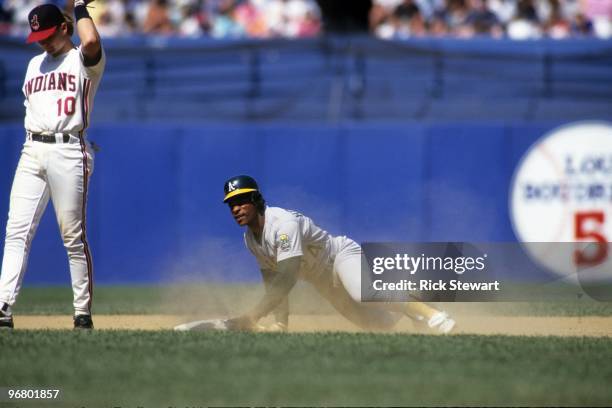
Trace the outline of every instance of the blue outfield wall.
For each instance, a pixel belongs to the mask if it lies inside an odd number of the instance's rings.
[[[347,235],[358,241],[515,241],[508,214],[508,190],[514,169],[521,157],[535,140],[561,123],[537,124],[430,124],[422,123],[364,124],[346,123],[333,125],[249,124],[227,125],[197,124],[158,125],[124,124],[95,125],[88,136],[102,147],[97,155],[89,198],[88,228],[95,264],[96,283],[142,283],[201,280],[257,281],[259,275],[255,263],[243,245],[240,228],[235,225],[222,201],[222,183],[229,176],[246,172],[256,177],[269,204],[301,210],[333,234]],[[66,255],[61,243],[53,211],[48,208],[34,242],[25,284],[61,284],[69,282]],[[0,229],[5,230],[11,184],[23,139],[22,126],[10,124],[0,128]]]

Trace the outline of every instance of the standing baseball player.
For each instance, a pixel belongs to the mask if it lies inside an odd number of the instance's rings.
[[[405,315],[441,333],[449,333],[456,324],[445,312],[437,310],[422,302],[394,303],[361,303],[361,262],[362,252],[359,245],[345,236],[334,237],[319,227],[309,218],[297,212],[280,208],[267,206],[255,180],[245,174],[226,180],[224,187],[224,202],[228,204],[232,215],[239,225],[247,227],[244,237],[246,246],[257,259],[266,288],[266,293],[253,310],[243,316],[228,320],[227,324],[230,329],[242,329],[247,330],[257,327],[257,321],[271,312],[275,313],[275,323],[271,326],[273,330],[286,330],[288,326],[288,295],[298,279],[303,279],[313,284],[320,294],[325,298],[345,317],[362,328],[370,330],[384,330],[392,328],[401,317]]]
[[[93,171],[94,155],[85,133],[87,128],[95,94],[105,67],[105,57],[97,30],[87,11],[85,0],[75,0],[74,13],[80,46],[76,47],[71,40],[74,29],[73,20],[53,4],[43,4],[31,10],[28,16],[31,30],[26,43],[37,42],[45,52],[32,58],[28,66],[23,87],[25,99],[25,142],[13,182],[0,280],[0,327],[13,328],[12,308],[20,291],[31,243],[42,215],[51,198],[64,243],[68,255],[74,299],[74,328],[93,329],[91,314],[93,283],[93,264],[86,234],[86,208],[89,179]]]

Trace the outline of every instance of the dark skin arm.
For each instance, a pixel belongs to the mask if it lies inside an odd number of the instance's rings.
[[[255,322],[268,314],[278,306],[280,305],[283,300],[287,298],[288,294],[295,285],[297,281],[299,269],[302,258],[301,256],[287,259],[282,261],[277,264],[277,269],[276,273],[268,283],[266,293],[253,310],[247,315]]]
[[[251,312],[241,317],[227,320],[228,328],[234,330],[248,330],[252,328],[258,320],[267,315],[284,302],[287,301],[288,294],[296,284],[302,257],[298,256],[278,262],[276,272],[271,278],[266,286],[266,293]]]
[[[289,304],[289,300],[288,296],[286,296],[277,307],[273,310],[276,322],[281,324],[286,327],[288,326]],[[264,283],[266,288],[266,292],[270,290],[271,281],[274,277],[273,271],[262,269],[261,272]]]

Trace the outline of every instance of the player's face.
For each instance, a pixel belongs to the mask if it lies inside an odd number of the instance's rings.
[[[66,29],[66,24],[62,22],[62,24],[52,35],[47,38],[43,40],[38,42],[38,43],[44,51],[54,56],[56,56],[62,52],[65,47],[66,43],[66,35],[64,32]]]
[[[237,196],[230,199],[227,203],[234,218],[238,225],[243,226],[249,225],[251,223],[256,219],[257,213],[255,205],[252,203],[250,195],[246,194],[242,194]]]

